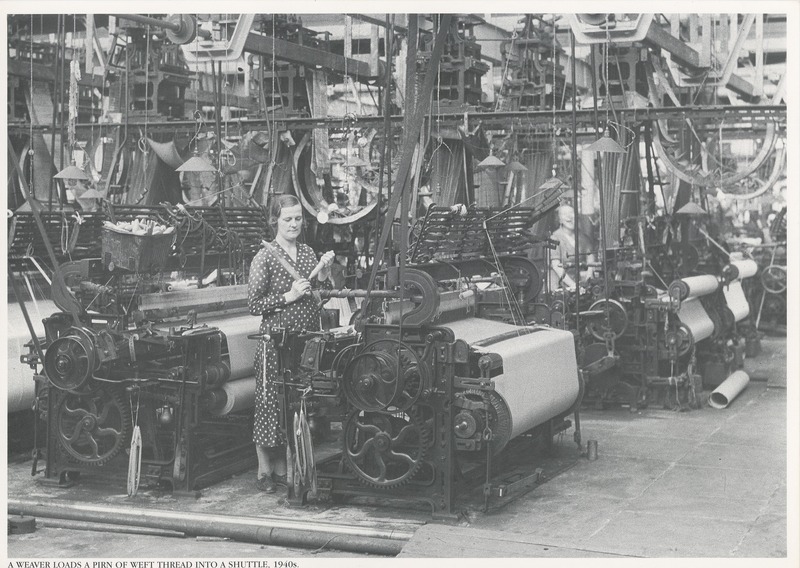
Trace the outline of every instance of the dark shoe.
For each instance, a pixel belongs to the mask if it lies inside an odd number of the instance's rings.
[[[277,486],[288,487],[287,478],[286,474],[282,475],[277,475],[273,473],[272,476],[273,480]]]
[[[258,479],[256,483],[256,488],[260,491],[271,494],[276,492],[276,486],[270,477],[265,475]]]

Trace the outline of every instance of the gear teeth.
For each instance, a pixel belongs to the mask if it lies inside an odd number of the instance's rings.
[[[419,441],[416,445],[418,456],[413,458],[408,470],[398,477],[393,479],[388,479],[382,482],[377,481],[362,469],[355,461],[346,447],[343,452],[344,460],[347,466],[356,477],[365,485],[381,489],[388,489],[408,484],[421,467],[427,452],[425,428],[418,416],[413,413],[407,412],[402,414],[409,417],[407,421],[402,418],[388,414],[378,412],[374,413],[371,412],[367,414],[374,414],[386,418],[392,426],[392,419],[402,419],[407,423],[398,429],[392,428],[398,432],[409,425],[413,426]],[[359,416],[361,412],[357,410],[350,414],[343,427],[345,441],[349,438],[348,433],[352,424],[360,418],[367,418]],[[380,431],[375,432],[370,440],[374,440],[376,435],[387,434],[386,430],[376,425],[371,424]],[[368,443],[368,439],[364,444]]]
[[[91,393],[85,394],[66,393],[58,404],[55,415],[59,432],[58,439],[62,449],[73,459],[82,464],[95,467],[103,465],[118,455],[125,448],[125,442],[129,437],[132,424],[130,410],[119,392],[105,389],[101,389]],[[106,404],[113,404],[119,413],[121,425],[112,448],[96,458],[84,455],[70,445],[63,432],[65,413],[71,412],[65,404],[69,401],[77,399],[100,399],[104,409]],[[104,425],[100,424],[94,427],[101,427]]]

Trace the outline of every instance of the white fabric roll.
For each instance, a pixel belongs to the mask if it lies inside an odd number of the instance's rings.
[[[753,277],[757,273],[758,269],[757,263],[754,260],[749,259],[745,260],[737,260],[731,261],[731,265],[736,266],[738,270],[738,279],[741,280],[747,278]]]
[[[219,328],[226,336],[230,355],[231,373],[230,381],[233,381],[247,377],[253,374],[254,359],[258,341],[246,338],[248,335],[259,333],[261,318],[247,314],[222,318],[198,318],[198,322]]]
[[[689,288],[689,294],[688,298],[696,298],[710,294],[716,291],[719,286],[719,281],[714,275],[702,275],[698,276],[694,276],[681,279]]]
[[[698,298],[692,298],[682,302],[678,312],[678,316],[682,323],[688,326],[696,343],[711,336],[714,331],[714,325]]]
[[[254,407],[255,403],[256,382],[254,375],[250,377],[228,382],[223,385],[220,389],[225,392],[226,402],[224,406],[212,411],[212,415],[221,416]]]
[[[8,405],[7,412],[14,412],[31,408],[35,395],[35,384],[33,378],[34,371],[27,365],[20,362],[20,356],[29,352],[24,345],[32,339],[18,302],[8,303],[7,326],[7,340],[8,344],[7,355],[7,395]],[[45,333],[42,320],[60,311],[51,300],[37,300],[36,304],[29,301],[25,305],[35,331],[38,337],[44,337]]]
[[[748,316],[750,312],[750,307],[743,290],[740,280],[735,280],[723,289],[723,293],[728,307],[735,316],[735,321],[739,322]]]
[[[508,405],[512,417],[511,438],[515,437],[548,420],[568,410],[579,396],[579,385],[573,335],[567,331],[550,328],[541,328],[530,334],[515,336],[484,346],[472,346],[479,352],[499,354],[503,360],[503,374],[492,378],[496,391]],[[471,344],[505,333],[519,330],[518,326],[477,318],[469,318],[446,324],[454,333],[456,338]]]

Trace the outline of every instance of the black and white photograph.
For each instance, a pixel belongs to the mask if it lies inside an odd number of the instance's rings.
[[[487,560],[619,563],[681,558],[696,564],[798,566],[798,546],[798,254],[798,94],[800,2],[504,2],[171,2],[4,2],[6,57],[5,169],[7,182],[6,253],[7,420],[5,482],[7,568],[299,568],[407,561],[459,565]]]

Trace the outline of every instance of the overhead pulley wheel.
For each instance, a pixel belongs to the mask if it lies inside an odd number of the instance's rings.
[[[193,15],[185,14],[171,14],[165,20],[170,24],[180,26],[178,30],[166,29],[167,38],[174,44],[181,45],[190,43],[196,39],[197,33],[197,23]]]

